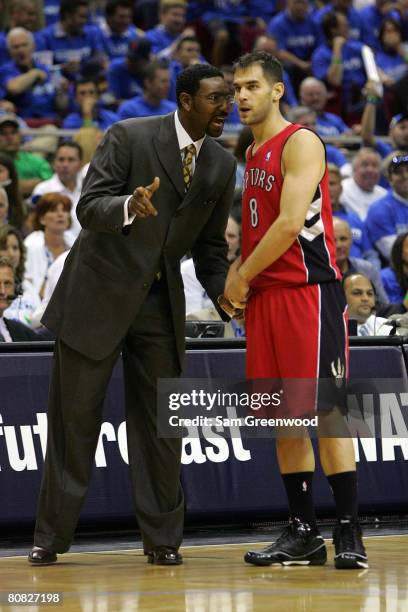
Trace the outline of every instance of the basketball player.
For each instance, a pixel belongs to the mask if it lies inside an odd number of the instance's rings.
[[[224,296],[237,306],[246,304],[247,354],[247,378],[292,379],[345,378],[347,374],[348,354],[345,299],[336,262],[324,145],[316,134],[300,125],[288,123],[280,113],[279,102],[284,92],[281,65],[272,55],[259,51],[242,56],[236,64],[234,82],[241,122],[252,129],[254,142],[248,150],[243,193],[242,236],[242,261],[232,264],[226,283]],[[325,544],[317,528],[312,493],[312,483],[315,465],[313,448],[309,436],[276,438],[278,460],[289,503],[290,522],[276,542],[262,550],[247,552],[244,561],[257,565],[283,564],[324,565],[327,557]],[[339,569],[368,567],[357,516],[357,488],[354,452],[351,438],[323,437],[319,438],[320,461],[334,495],[338,519],[334,532],[335,566]]]

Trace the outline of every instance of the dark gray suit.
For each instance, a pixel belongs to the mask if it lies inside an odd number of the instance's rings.
[[[228,267],[224,234],[234,189],[235,165],[233,157],[211,138],[206,137],[198,157],[191,187],[185,195],[180,156],[173,115],[161,117],[125,120],[112,126],[96,152],[85,180],[77,214],[83,228],[66,261],[62,274],[42,321],[58,336],[50,391],[47,454],[40,496],[35,538],[35,544],[57,552],[65,552],[69,547],[89,481],[100,427],[103,401],[113,367],[121,351],[124,363],[129,459],[137,518],[142,532],[145,550],[158,545],[179,546],[182,538],[184,503],[180,480],[181,440],[163,440],[156,437],[155,391],[157,378],[179,376],[183,364],[185,327],[184,295],[179,261],[188,250],[192,251],[198,278],[213,301],[222,293]],[[136,220],[123,229],[123,203],[137,186],[150,184],[155,176],[160,176],[160,188],[152,197],[159,216]],[[158,269],[162,271],[165,281],[153,282]]]

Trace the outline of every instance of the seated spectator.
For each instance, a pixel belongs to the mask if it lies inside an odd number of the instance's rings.
[[[376,51],[380,50],[380,30],[384,19],[391,18],[397,21],[401,20],[401,15],[399,11],[399,7],[397,2],[390,2],[387,0],[375,0],[375,2],[367,4],[359,10],[362,23],[362,41]]]
[[[4,188],[7,194],[9,206],[8,211],[8,223],[16,227],[21,231],[27,212],[21,196],[19,185],[19,181],[15,165],[10,156],[4,153],[0,152],[0,186]]]
[[[15,28],[23,28],[33,33],[36,44],[39,36],[37,30],[41,27],[40,24],[41,19],[38,2],[35,0],[14,0],[8,4],[11,6],[9,8],[8,31],[9,31]],[[0,32],[0,66],[11,60],[6,42],[6,32]],[[10,112],[15,112],[15,108],[14,110]]]
[[[8,199],[7,193],[3,187],[0,187],[0,227],[6,225],[8,221],[9,202]]]
[[[347,221],[335,217],[333,222],[336,248],[336,262],[343,276],[354,273],[361,273],[368,277],[375,287],[378,301],[382,305],[386,305],[389,301],[382,282],[380,274],[377,268],[369,262],[359,257],[355,257],[351,255],[351,249],[353,241],[351,229]]]
[[[391,251],[390,266],[381,270],[381,276],[385,290],[388,296],[390,302],[397,304],[403,304],[406,310],[408,310],[408,231],[397,237],[392,247]]]
[[[11,57],[11,61],[3,65],[0,71],[0,86],[5,90],[6,95],[15,106],[18,115],[26,119],[33,118],[41,118],[56,119],[60,111],[65,110],[67,103],[67,99],[64,89],[58,90],[54,85],[49,67],[38,62],[34,58],[34,38],[30,32],[22,28],[13,28],[7,35],[7,46]]]
[[[9,155],[14,162],[20,182],[20,186],[23,196],[28,197],[36,185],[52,176],[52,171],[48,162],[40,156],[21,149],[22,137],[19,128],[19,123],[16,115],[6,114],[0,116],[0,151]]]
[[[122,101],[139,95],[143,95],[143,80],[144,70],[151,60],[151,44],[145,39],[140,39],[129,44],[128,52],[126,58],[112,60],[108,69],[108,80],[109,90],[115,97],[118,103]]]
[[[167,99],[170,87],[170,78],[169,69],[162,64],[158,63],[152,63],[146,68],[143,82],[144,90],[143,97],[138,97],[125,101],[120,107],[118,113],[120,119],[125,119],[135,117],[141,117],[166,114],[175,111],[177,104]]]
[[[53,55],[53,63],[61,65],[62,74],[72,81],[80,71],[81,61],[92,56],[102,52],[102,47],[99,34],[95,26],[91,25],[86,25],[88,20],[88,0],[60,0],[59,21],[41,31],[38,46],[40,50],[50,50]]]
[[[287,119],[293,123],[299,123],[317,133],[317,116],[315,111],[307,107],[299,106],[291,108],[287,114]],[[348,176],[351,172],[351,167],[344,154],[334,146],[328,143],[324,143],[328,162],[336,165],[339,169],[342,176]]]
[[[357,320],[357,336],[389,336],[393,330],[393,327],[387,325],[387,319],[376,316],[376,296],[374,286],[368,277],[362,274],[348,274],[343,281],[343,285],[348,306],[348,318]]]
[[[168,98],[176,103],[176,82],[178,74],[183,70],[193,64],[202,62],[201,53],[201,46],[197,37],[193,36],[190,36],[179,39],[177,43],[169,65],[171,86]]]
[[[181,274],[183,279],[186,304],[186,314],[187,314],[205,309],[212,308],[213,304],[196,276],[193,259],[189,258],[181,263]],[[225,232],[225,236],[228,246],[228,251],[227,255],[228,261],[232,263],[238,257],[240,246],[240,227],[236,220],[231,216],[229,216],[227,226]]]
[[[286,69],[283,69],[283,81],[285,89],[283,98],[281,100],[282,111],[286,113],[289,108],[298,105],[298,101],[289,75]],[[269,34],[265,34],[257,37],[255,41],[253,51],[265,51],[273,55],[277,55],[278,46],[276,40]]]
[[[104,109],[101,105],[97,85],[92,79],[83,79],[76,81],[74,85],[75,97],[75,101],[78,111],[71,113],[64,119],[63,128],[68,129],[79,129],[83,127],[94,127],[105,130],[115,122],[119,120],[118,115],[112,111]]]
[[[317,133],[321,136],[335,136],[339,134],[351,133],[350,129],[339,116],[325,111],[325,109],[329,96],[325,83],[314,77],[308,77],[301,82],[299,91],[301,104],[310,108],[316,112],[317,117],[316,121]]]
[[[185,28],[186,22],[186,2],[183,0],[161,0],[159,12],[159,24],[145,33],[146,39],[150,42],[153,55],[169,56],[173,53],[178,40],[186,36],[194,35],[194,30]]]
[[[276,39],[278,46],[277,57],[284,65],[292,80],[296,91],[299,84],[304,78],[310,74],[312,53],[314,52],[318,44],[319,34],[318,29],[313,21],[308,0],[287,0],[286,6],[286,10],[278,13],[270,22],[268,28],[268,32]]]
[[[314,52],[312,56],[312,72],[315,77],[325,82],[338,93],[343,114],[348,124],[354,123],[360,118],[364,104],[362,96],[362,90],[367,80],[362,55],[362,43],[349,39],[349,31],[347,18],[342,12],[328,12],[322,19],[322,28],[325,40]]]
[[[14,298],[16,289],[15,282],[13,265],[7,257],[0,257],[0,342],[8,342],[25,341],[40,340],[37,334],[19,321],[9,319],[3,315]]]
[[[331,204],[334,217],[341,219],[347,222],[350,227],[352,238],[352,243],[350,253],[353,257],[358,257],[363,258],[368,244],[364,231],[364,222],[353,212],[347,212],[345,208],[340,201],[342,190],[342,179],[339,168],[333,164],[329,163],[328,166],[329,190]]]
[[[41,299],[43,297],[45,285],[48,275],[48,269],[56,258],[73,246],[66,239],[66,232],[69,228],[71,223],[70,211],[72,206],[71,201],[68,197],[59,193],[48,193],[40,198],[35,206],[34,232],[25,239],[25,245],[27,253],[26,263],[25,278],[32,282]]]
[[[378,184],[380,179],[381,169],[381,158],[373,149],[367,148],[361,148],[352,160],[352,176],[343,180],[342,184],[343,190],[340,201],[347,211],[356,213],[363,222],[367,215],[368,210],[371,204],[386,194],[386,190]]]
[[[133,8],[131,0],[108,0],[105,9],[105,18],[99,21],[98,25],[100,33],[101,43],[103,50],[110,60],[118,58],[122,58],[126,56],[129,44],[132,40],[136,40],[144,35],[142,31],[137,29],[132,22],[133,14]]]
[[[403,41],[403,34],[402,27],[399,21],[391,18],[385,18],[381,26],[379,36],[380,47],[377,52],[375,58],[376,64],[383,84],[387,89],[392,86],[405,75],[407,74],[408,68],[407,58],[408,54],[408,47]]]
[[[39,306],[31,315],[31,328],[36,329],[42,327],[41,322],[42,317],[49,302],[63,269],[66,258],[70,252],[67,250],[55,259],[48,269],[47,280],[45,284],[44,293],[43,297]]]
[[[31,325],[32,315],[34,311],[38,308],[40,303],[39,296],[33,285],[29,280],[24,278],[25,268],[25,249],[22,237],[18,230],[10,225],[7,225],[0,228],[0,256],[7,256],[13,265],[16,285],[15,298],[8,306],[5,314],[9,319],[18,320],[26,325]]]
[[[54,174],[50,179],[40,183],[35,188],[32,195],[34,203],[42,196],[51,193],[58,193],[68,197],[72,205],[70,225],[71,229],[69,233],[72,241],[76,238],[81,229],[75,210],[79,199],[82,187],[82,177],[81,173],[82,161],[82,149],[78,143],[70,141],[66,141],[59,145],[56,152],[53,164]]]
[[[388,178],[391,188],[382,198],[374,202],[369,209],[365,224],[368,238],[370,242],[381,254],[384,259],[390,261],[391,250],[397,235],[408,231],[408,155],[400,155],[396,154],[391,160],[388,167]]]
[[[346,16],[349,26],[349,35],[350,39],[360,41],[361,39],[363,25],[360,14],[352,5],[352,0],[334,0],[326,4],[314,13],[313,18],[319,30],[321,39],[325,38],[322,31],[321,32],[322,22],[325,15],[330,12],[337,11],[341,12]]]
[[[374,147],[383,159],[394,150],[398,149],[408,153],[408,111],[394,116],[390,122],[388,135],[392,143],[387,143],[375,136],[376,122],[376,109],[381,100],[378,95],[378,91],[373,83],[368,82],[365,88],[366,96],[366,103],[363,114],[361,124],[361,137],[365,146]]]

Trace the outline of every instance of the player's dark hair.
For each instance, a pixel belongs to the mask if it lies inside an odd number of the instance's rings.
[[[83,6],[89,8],[87,0],[61,0],[60,5],[59,16],[62,21],[66,16],[75,14],[78,9]]]
[[[403,255],[403,248],[405,239],[408,237],[408,232],[401,234],[397,236],[392,247],[390,259],[391,261],[391,266],[395,273],[397,278],[397,280],[404,293],[408,291],[408,275],[404,272]]]
[[[274,83],[283,81],[283,71],[282,66],[278,59],[269,53],[264,51],[259,50],[248,53],[240,57],[234,65],[234,71],[238,69],[246,69],[254,64],[260,65],[266,78]]]
[[[113,16],[115,13],[117,8],[122,7],[127,8],[133,10],[132,2],[129,0],[109,0],[106,4],[105,10],[105,14],[108,18],[109,17]]]
[[[176,83],[176,97],[178,106],[181,106],[180,97],[181,93],[187,93],[193,97],[195,96],[199,89],[201,80],[217,77],[223,78],[223,73],[216,67],[206,64],[196,64],[186,68],[178,75]]]

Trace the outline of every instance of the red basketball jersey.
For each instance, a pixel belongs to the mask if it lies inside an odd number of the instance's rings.
[[[328,174],[327,167],[307,212],[304,226],[292,246],[271,265],[255,277],[251,282],[251,287],[258,288],[269,286],[291,286],[322,283],[339,279],[341,275],[336,263],[332,214],[328,186]],[[305,128],[298,124],[292,124],[267,141],[252,155],[252,146],[248,149],[243,187],[242,230],[242,260],[244,261],[252,252],[278,216],[280,211],[280,200],[284,177],[281,171],[281,159],[284,146],[290,136],[296,131]]]

